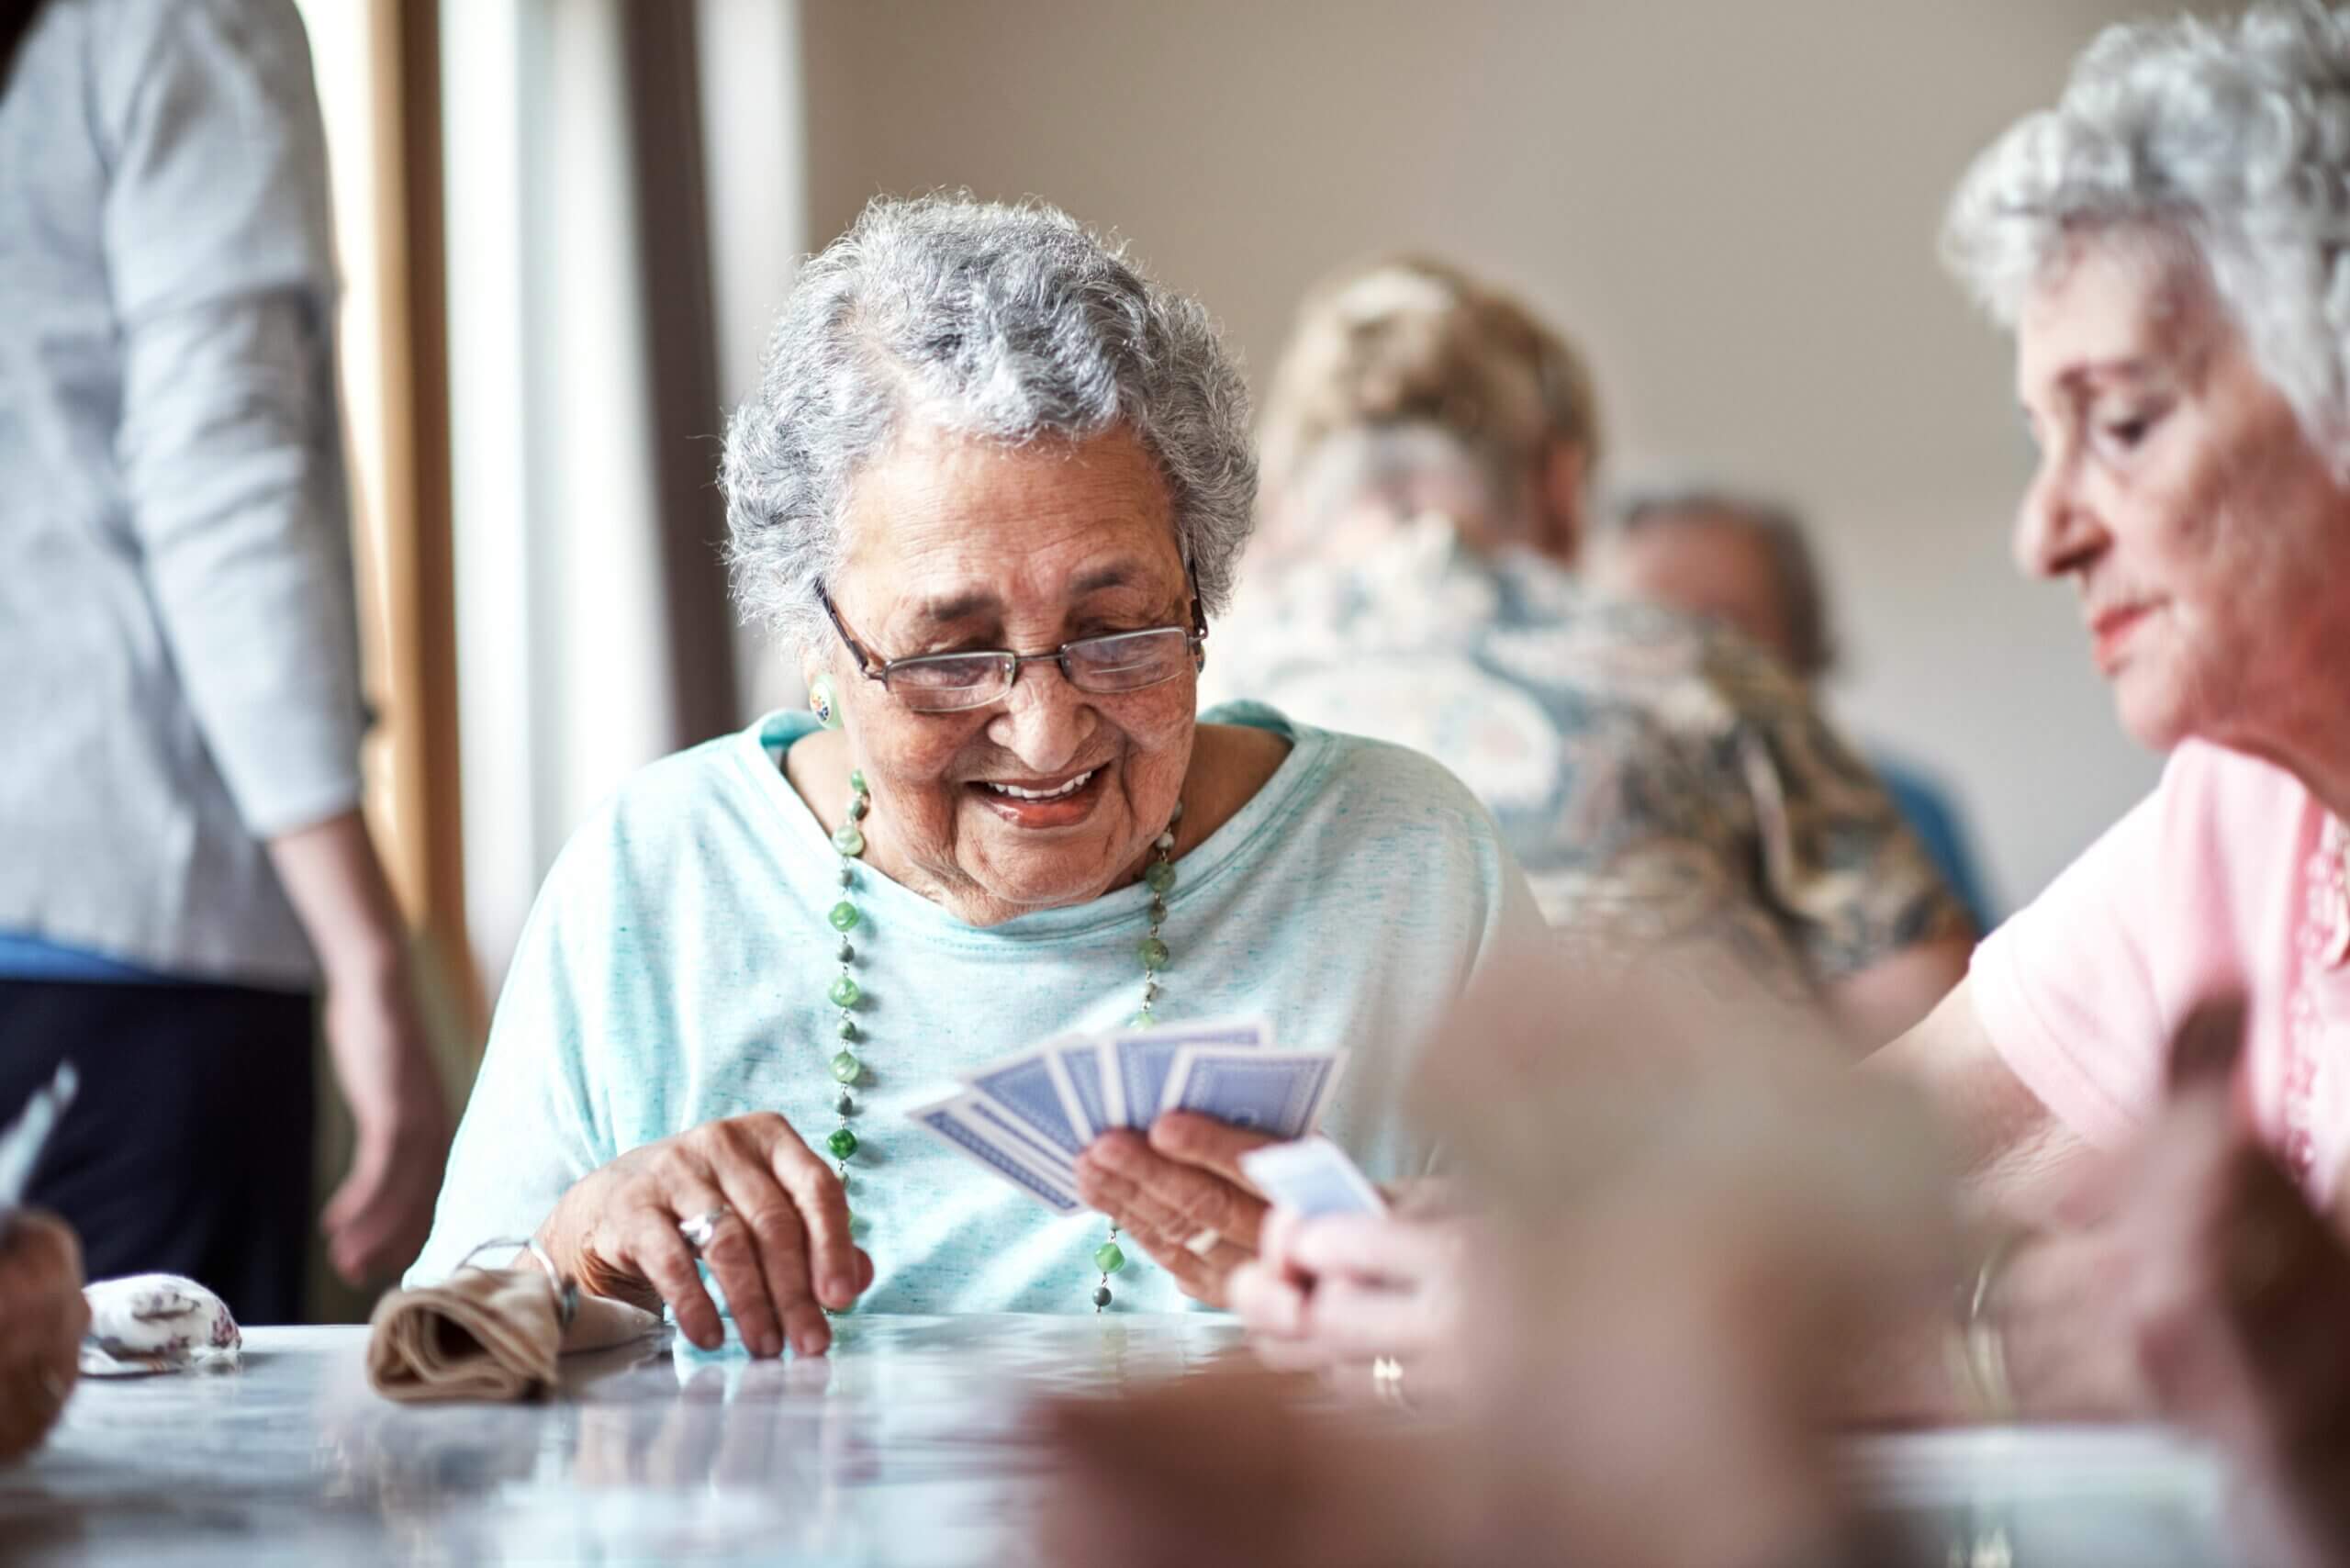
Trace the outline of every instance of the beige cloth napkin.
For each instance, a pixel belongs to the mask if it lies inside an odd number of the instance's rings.
[[[639,1338],[660,1326],[658,1316],[618,1300],[582,1294],[568,1329],[559,1324],[557,1305],[546,1274],[534,1266],[514,1269],[463,1269],[441,1284],[387,1293],[372,1314],[366,1360],[369,1381],[377,1393],[396,1401],[514,1401],[543,1392],[554,1384],[558,1355],[609,1348]]]

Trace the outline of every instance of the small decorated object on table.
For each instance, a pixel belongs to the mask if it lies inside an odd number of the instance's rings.
[[[176,1275],[151,1273],[94,1282],[84,1292],[93,1316],[79,1356],[80,1371],[84,1377],[129,1377],[192,1371],[222,1372],[238,1370],[241,1364],[242,1334],[224,1301],[196,1282]]]

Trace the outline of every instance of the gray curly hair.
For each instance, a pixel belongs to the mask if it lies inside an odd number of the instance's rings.
[[[962,193],[874,200],[843,235],[804,266],[774,329],[757,390],[729,421],[722,466],[733,595],[744,615],[807,647],[824,633],[814,587],[840,563],[843,517],[856,476],[913,423],[1007,443],[1084,440],[1123,425],[1159,466],[1169,487],[1179,543],[1208,612],[1225,607],[1252,521],[1256,471],[1246,385],[1203,307],[1149,280],[1118,246],[1049,205],[981,203]]]
[[[1956,191],[1946,217],[1942,252],[1949,267],[1999,321],[2012,327],[2025,292],[2060,259],[2070,236],[2100,229],[2133,230],[2200,263],[2264,372],[2294,408],[2311,439],[2342,472],[2350,467],[2350,11],[2302,0],[2261,4],[2223,23],[2187,18],[2121,25],[2105,30],[2078,59],[2058,105],[2021,119],[1977,158]]]

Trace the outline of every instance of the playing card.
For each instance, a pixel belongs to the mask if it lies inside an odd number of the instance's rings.
[[[1073,1123],[1053,1065],[1054,1045],[1049,1043],[964,1076],[965,1083],[1057,1152],[1061,1163],[1071,1162],[1091,1140],[1091,1130],[1082,1131]]]
[[[1113,1034],[1102,1055],[1103,1092],[1111,1126],[1147,1130],[1166,1103],[1166,1090],[1177,1056],[1187,1047],[1195,1046],[1235,1050],[1269,1049],[1273,1039],[1270,1025],[1260,1020],[1228,1020],[1194,1025],[1165,1025]]]
[[[1050,1211],[1064,1215],[1080,1213],[1084,1206],[1067,1183],[1006,1146],[970,1114],[977,1097],[966,1092],[909,1111],[909,1117],[958,1153],[1001,1178]]]
[[[33,1093],[14,1122],[0,1131],[0,1211],[14,1210],[23,1200],[24,1192],[57,1121],[71,1105],[78,1091],[78,1076],[73,1062],[61,1063],[49,1083]]]
[[[1264,1132],[1285,1140],[1299,1138],[1312,1130],[1343,1067],[1344,1053],[1334,1051],[1298,1052],[1237,1049],[1192,1044],[1177,1051],[1159,1111],[1181,1110],[1205,1115],[1237,1127]]]
[[[1318,1136],[1267,1146],[1242,1155],[1239,1162],[1251,1182],[1274,1205],[1297,1210],[1309,1216],[1348,1213],[1385,1214],[1387,1206],[1379,1192],[1338,1146],[1326,1137]]]
[[[1088,1143],[1112,1125],[1103,1093],[1102,1049],[1099,1041],[1092,1036],[1076,1036],[1046,1046],[1047,1065],[1061,1093],[1064,1111],[1074,1130]]]
[[[982,1093],[968,1092],[957,1103],[957,1113],[968,1124],[1026,1162],[1068,1185],[1074,1185],[1073,1157],[1058,1149]]]

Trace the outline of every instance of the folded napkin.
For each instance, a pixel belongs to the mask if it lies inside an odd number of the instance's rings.
[[[554,1384],[558,1355],[609,1348],[641,1337],[660,1326],[658,1316],[618,1300],[582,1294],[569,1325],[563,1324],[557,1295],[542,1269],[527,1265],[512,1269],[464,1268],[440,1284],[387,1293],[372,1315],[366,1361],[369,1381],[377,1393],[396,1401],[514,1401],[543,1392]]]
[[[170,1274],[144,1274],[93,1282],[84,1292],[92,1317],[78,1357],[81,1372],[91,1377],[137,1376],[193,1370],[230,1372],[241,1365],[241,1334],[224,1301],[195,1281]]]

